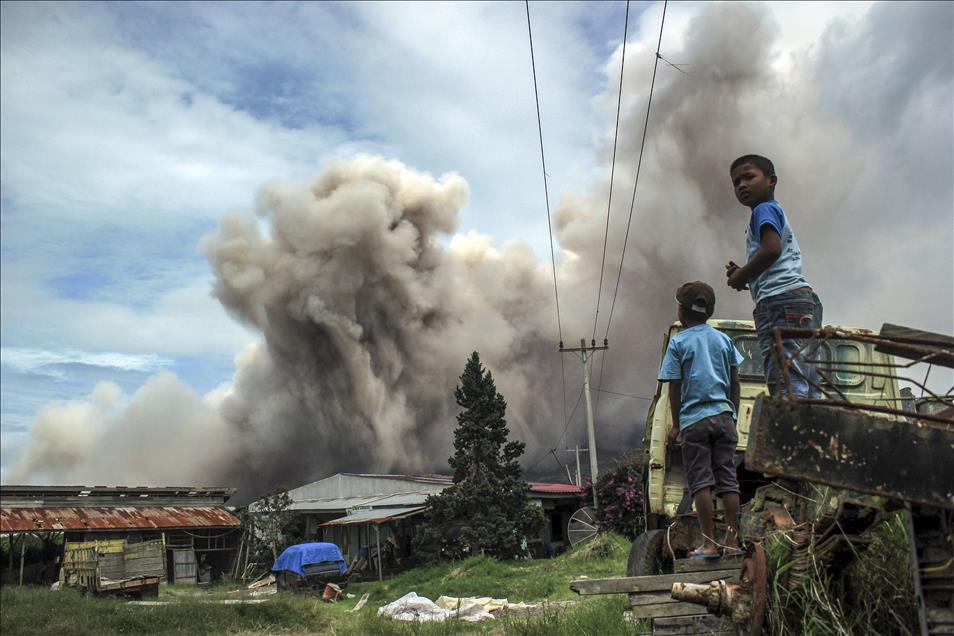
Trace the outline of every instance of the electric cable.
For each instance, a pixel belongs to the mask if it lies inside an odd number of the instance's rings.
[[[535,58],[533,49],[531,20],[529,8],[529,0],[525,0],[533,82],[540,149],[548,227],[549,243],[550,247],[556,311],[560,349],[563,345],[562,326],[560,310],[552,228],[548,189],[547,173],[546,168],[538,87],[535,66]],[[561,365],[561,376],[563,396],[563,406],[565,425],[569,422],[566,407],[566,392],[565,365],[561,353],[560,357]]]
[[[613,317],[620,284],[631,227],[631,223],[635,206],[637,190],[647,133],[656,76],[660,58],[661,43],[664,27],[668,0],[664,0],[661,21],[647,106],[637,163],[631,202],[621,255],[619,268],[610,311],[603,340],[607,340]],[[600,362],[600,369],[597,387],[597,396],[594,411],[598,412],[601,386],[606,353],[604,352]]]
[[[601,296],[608,239],[608,232],[610,221],[614,179],[618,140],[620,114],[621,110],[621,100],[625,63],[625,58],[628,29],[629,0],[627,0],[624,22],[624,34],[622,44],[621,64],[616,119],[616,125],[614,135],[614,141],[607,209],[603,248],[597,298],[592,337],[595,341]]]

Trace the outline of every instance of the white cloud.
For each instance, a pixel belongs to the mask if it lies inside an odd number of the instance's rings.
[[[22,372],[35,372],[49,366],[69,364],[77,364],[145,372],[152,372],[172,364],[173,360],[152,354],[140,355],[133,355],[111,352],[102,353],[71,350],[60,350],[54,351],[34,349],[3,347],[0,351],[0,363]]]
[[[0,163],[2,167],[2,345],[21,365],[38,364],[42,356],[100,360],[105,370],[190,356],[233,354],[257,335],[237,324],[209,294],[211,279],[195,245],[227,209],[252,207],[256,189],[269,178],[303,178],[317,171],[324,159],[364,151],[381,152],[434,175],[456,170],[471,184],[470,204],[462,212],[459,231],[491,235],[493,246],[515,238],[527,241],[542,262],[549,256],[524,6],[504,3],[403,4],[245,3],[163,5],[3,3]],[[531,3],[535,50],[553,208],[567,191],[585,192],[608,176],[619,50],[606,61],[602,53],[622,37],[621,6],[598,3]],[[876,313],[858,297],[903,298],[903,302],[880,302],[879,315],[902,322],[921,320],[924,272],[906,245],[919,242],[933,250],[944,249],[943,236],[918,216],[895,215],[909,202],[888,197],[865,203],[873,218],[905,226],[866,232],[867,251],[843,247],[839,232],[800,229],[800,241],[816,247],[810,273],[823,293],[827,315],[859,324]],[[762,61],[787,82],[824,43],[854,29],[872,3],[785,3],[764,4],[779,22],[772,55]],[[863,167],[873,182],[885,174],[878,160],[897,162],[901,181],[914,182],[923,147],[945,148],[950,125],[934,115],[950,107],[949,94],[920,90],[898,124],[901,133],[863,139],[876,158]],[[633,5],[626,66],[643,80],[625,85],[624,108],[635,122],[620,131],[621,143],[638,143],[662,4]],[[764,138],[769,149],[784,145],[792,156],[806,156],[832,132],[847,146],[844,122],[877,120],[865,106],[866,90],[845,91],[831,75],[832,120],[796,140]],[[708,3],[670,3],[662,53],[684,50],[688,24]],[[866,63],[867,50],[856,46],[857,88],[871,87],[893,60]],[[827,165],[785,179],[811,199],[812,181],[832,174]],[[864,290],[845,294],[831,273],[847,260]],[[597,37],[583,32],[580,24],[591,12],[613,13]],[[619,161],[616,183],[628,204],[633,162]],[[57,281],[92,271],[108,282],[80,281],[74,297]],[[922,326],[944,330],[951,316],[933,310]],[[889,253],[897,265],[877,268],[865,258]],[[586,202],[588,214],[605,214],[603,194]],[[935,209],[951,201],[946,190],[922,204]],[[578,260],[599,258],[587,242],[577,249]],[[671,81],[677,71],[661,65],[659,83]],[[228,386],[205,396],[218,404]],[[808,109],[817,96],[801,95]]]

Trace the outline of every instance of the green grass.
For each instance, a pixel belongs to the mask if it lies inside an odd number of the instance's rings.
[[[621,619],[627,605],[626,595],[581,598],[568,589],[569,581],[581,577],[623,576],[630,542],[613,534],[598,538],[600,542],[550,560],[502,562],[488,557],[473,557],[466,560],[418,568],[379,582],[352,584],[346,590],[355,596],[333,605],[320,602],[314,594],[279,594],[263,597],[267,602],[253,605],[222,605],[201,601],[241,597],[232,585],[218,585],[210,588],[162,587],[160,600],[174,602],[163,606],[135,606],[118,599],[85,597],[72,590],[52,592],[44,588],[0,588],[0,630],[4,636],[59,633],[80,634],[279,634],[284,633],[430,635],[478,633],[533,635],[540,634],[630,634],[635,630]],[[377,618],[377,608],[411,591],[435,600],[439,596],[489,596],[527,602],[569,600],[578,601],[570,607],[552,606],[537,614],[526,616],[511,615],[476,624],[453,620],[442,623],[406,623]],[[363,610],[354,614],[347,612],[365,591],[370,598]]]
[[[895,513],[865,533],[871,544],[866,549],[858,553],[848,566],[842,570],[825,568],[821,563],[812,568],[804,581],[792,590],[785,589],[780,583],[780,577],[787,565],[787,543],[783,540],[771,542],[766,546],[769,560],[776,572],[770,610],[770,623],[773,632],[782,636],[852,636],[913,635],[917,619],[906,526],[901,513]]]

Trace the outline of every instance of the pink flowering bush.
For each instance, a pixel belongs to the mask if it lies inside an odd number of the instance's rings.
[[[600,509],[598,513],[601,531],[612,531],[631,538],[643,532],[642,457],[636,453],[617,459],[613,468],[599,474],[596,486]],[[592,482],[588,479],[585,485],[585,501],[592,501]]]

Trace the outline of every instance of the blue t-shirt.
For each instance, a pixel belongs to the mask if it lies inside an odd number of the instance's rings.
[[[777,232],[781,239],[781,252],[777,260],[764,272],[749,283],[752,297],[756,303],[766,298],[791,290],[809,286],[807,280],[803,274],[801,253],[795,236],[779,203],[775,199],[760,204],[753,209],[746,235],[746,244],[747,260],[751,259],[761,246],[761,228],[767,224]]]
[[[683,430],[703,418],[729,411],[736,417],[735,408],[730,398],[731,368],[736,368],[743,362],[743,358],[727,335],[704,323],[683,330],[670,339],[658,377],[659,381],[682,380],[682,402],[679,417],[679,428]]]

